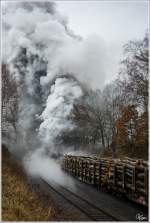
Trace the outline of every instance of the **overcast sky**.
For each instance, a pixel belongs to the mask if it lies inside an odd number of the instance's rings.
[[[70,28],[77,34],[85,38],[92,34],[97,34],[104,39],[107,44],[111,46],[111,49],[113,53],[113,56],[116,60],[113,67],[112,72],[106,79],[106,84],[112,80],[116,77],[118,70],[119,66],[119,62],[122,55],[122,46],[129,40],[139,39],[143,38],[145,33],[148,28],[148,1],[141,0],[133,1],[129,0],[123,1],[122,0],[114,1],[57,1],[58,10],[64,15],[68,17],[68,23]]]
[[[89,36],[95,34],[99,36],[100,41],[105,43],[108,47],[108,52],[111,56],[108,64],[105,69],[110,68],[110,73],[108,70],[105,81],[107,83],[113,80],[116,76],[118,72],[119,67],[119,63],[123,54],[123,48],[122,46],[130,40],[142,39],[144,35],[148,28],[148,0],[138,0],[134,1],[130,0],[118,0],[114,1],[112,0],[108,1],[106,0],[92,1],[94,0],[87,1],[76,1],[56,1],[57,9],[62,15],[67,17],[69,27],[76,34],[84,38],[85,40]]]
[[[134,1],[128,0],[124,1],[120,0],[118,1],[60,1],[57,2],[58,8],[64,15],[68,16],[68,21],[71,28],[78,34],[84,37],[92,33],[96,33],[100,35],[107,41],[109,42],[118,40],[122,41],[126,41],[133,38],[142,38],[145,32],[148,27],[148,1],[140,0]]]

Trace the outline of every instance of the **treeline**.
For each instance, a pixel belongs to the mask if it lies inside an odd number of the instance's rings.
[[[142,41],[131,41],[124,46],[124,58],[121,63],[119,73],[117,79],[103,89],[103,91],[98,90],[96,91],[87,91],[83,98],[74,105],[74,108],[71,119],[77,124],[75,130],[70,134],[64,134],[63,138],[64,142],[74,144],[78,147],[96,149],[104,155],[109,155],[114,157],[128,155],[128,156],[148,159],[148,35],[146,34]]]

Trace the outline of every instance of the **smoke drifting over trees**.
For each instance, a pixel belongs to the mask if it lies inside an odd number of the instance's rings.
[[[94,147],[108,155],[116,156],[117,154],[143,158],[148,159],[148,61],[148,36],[146,34],[143,40],[135,41],[130,42],[124,46],[124,58],[121,63],[120,73],[115,81],[108,85],[101,91],[92,91],[85,97],[81,103],[74,106],[74,120],[78,123],[78,127],[72,137],[79,137],[81,143],[86,147],[89,145],[94,149]]]
[[[3,38],[3,67],[2,71],[3,91],[3,109],[8,108],[10,114],[13,118],[4,115],[11,126],[8,130],[7,135],[3,136],[3,140],[10,144],[13,151],[24,160],[25,166],[30,169],[37,170],[37,163],[43,163],[46,159],[45,166],[40,169],[39,174],[51,163],[52,167],[48,167],[56,169],[56,174],[60,175],[60,170],[49,157],[53,157],[70,150],[77,149],[95,148],[100,153],[108,151],[114,156],[120,148],[124,153],[128,147],[132,146],[132,151],[136,152],[140,145],[142,149],[139,154],[146,157],[147,149],[147,134],[148,130],[147,121],[148,79],[148,40],[147,35],[142,41],[132,42],[126,48],[128,55],[123,62],[124,67],[121,73],[120,78],[104,88],[105,77],[111,67],[112,61],[108,49],[103,40],[96,36],[91,36],[84,40],[73,33],[68,27],[64,17],[59,14],[54,3],[25,2],[9,3],[4,5],[2,10],[3,28],[2,32]],[[123,133],[124,138],[120,145],[120,138]],[[147,132],[140,134],[143,127]],[[136,142],[141,138],[139,144]],[[13,103],[9,102],[14,98]],[[125,123],[121,121],[123,119]]]

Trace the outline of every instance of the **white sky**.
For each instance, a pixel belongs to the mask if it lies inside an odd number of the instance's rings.
[[[67,17],[70,29],[74,31],[74,33],[84,38],[90,35],[94,34],[98,34],[106,43],[109,47],[109,51],[113,58],[110,62],[111,71],[107,77],[106,75],[106,83],[112,81],[116,76],[118,72],[119,64],[122,54],[123,50],[122,46],[130,40],[138,39],[142,39],[145,33],[148,28],[148,0],[135,0],[137,1],[129,0],[115,0],[117,1],[109,0],[111,1],[103,0],[94,1],[92,0],[88,1],[84,0],[73,1],[71,0],[65,1],[56,1],[57,9],[62,15]]]
[[[125,41],[136,38],[143,37],[145,32],[148,27],[148,1],[141,0],[133,1],[129,0],[123,1],[122,0],[116,1],[94,1],[57,1],[58,8],[64,15],[68,16],[68,21],[71,28],[78,34],[84,37],[92,33],[96,33],[100,35],[107,41],[117,41],[115,40]]]
[[[144,0],[139,0],[133,1],[129,0],[123,1],[124,0],[112,1],[114,0],[109,1],[105,0],[106,1],[87,1],[57,1],[56,3],[59,11],[64,15],[68,17],[68,24],[71,29],[75,32],[75,34],[79,35],[85,38],[89,35],[93,34],[97,34],[103,38],[107,44],[111,46],[111,49],[116,60],[111,74],[106,79],[106,84],[112,80],[116,77],[118,71],[120,58],[122,54],[122,46],[129,40],[142,39],[145,33],[148,28],[148,1]]]

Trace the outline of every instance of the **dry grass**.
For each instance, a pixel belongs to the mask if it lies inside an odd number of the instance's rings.
[[[32,191],[29,185],[28,185],[26,176],[23,171],[21,167],[13,160],[10,154],[7,149],[3,147],[2,152],[2,220],[5,221],[48,221],[52,220],[54,215],[54,211],[53,208],[48,205],[45,204],[40,198],[36,192]]]

